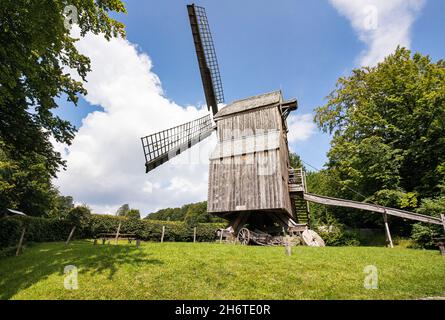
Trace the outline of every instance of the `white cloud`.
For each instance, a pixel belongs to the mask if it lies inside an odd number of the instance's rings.
[[[290,115],[288,118],[288,128],[289,130],[288,135],[288,139],[289,143],[301,142],[307,140],[315,131],[315,125],[313,121],[313,114],[304,114],[302,115]]]
[[[415,19],[423,7],[425,0],[330,0],[331,4],[336,8],[338,12],[350,20],[352,26],[358,35],[359,39],[367,45],[367,49],[361,53],[357,63],[363,66],[371,65],[372,66],[383,60],[383,58],[394,51],[398,45],[404,46],[409,48],[411,43],[411,27]]]
[[[61,172],[55,182],[63,194],[72,195],[76,201],[89,204],[96,213],[114,213],[117,208],[124,203],[129,203],[131,207],[140,209],[143,214],[159,208],[170,206],[179,206],[188,202],[205,200],[207,195],[208,156],[215,143],[215,137],[206,140],[148,174],[145,174],[144,159],[140,137],[195,119],[206,114],[206,110],[190,106],[185,109],[164,97],[159,78],[152,71],[152,62],[148,56],[138,52],[134,45],[123,39],[113,39],[108,42],[102,37],[89,34],[77,43],[77,49],[91,59],[92,72],[88,74],[85,86],[89,94],[84,98],[91,104],[100,105],[104,110],[91,113],[85,118],[68,152],[65,146],[56,145],[57,150],[61,152],[67,161],[67,170]]]

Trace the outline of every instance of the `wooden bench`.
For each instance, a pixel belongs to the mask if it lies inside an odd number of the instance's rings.
[[[132,243],[132,240],[137,240],[135,241],[139,242],[135,234],[133,233],[118,233],[120,234],[112,233],[100,233],[99,235],[98,233],[98,238],[102,239],[102,244],[106,244],[105,243],[108,239],[109,241],[113,240],[119,240],[120,238],[125,239],[127,239],[130,244]],[[117,235],[117,239],[116,238]]]

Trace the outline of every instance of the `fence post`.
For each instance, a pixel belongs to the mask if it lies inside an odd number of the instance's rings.
[[[121,222],[119,222],[119,223],[116,234],[115,240],[115,244],[119,244],[118,243],[119,234],[121,226]]]
[[[284,238],[283,236],[285,250],[285,254],[288,256],[291,256],[292,252],[292,250],[290,242],[290,238],[289,236],[285,236]]]
[[[194,227],[194,231],[193,240],[194,244],[196,241],[196,227]]]
[[[161,243],[163,243],[165,232],[165,226],[162,226],[162,232],[161,239]]]
[[[22,231],[22,232],[18,245],[16,253],[16,256],[18,256],[20,252],[22,245],[24,237],[26,230],[25,226]]]

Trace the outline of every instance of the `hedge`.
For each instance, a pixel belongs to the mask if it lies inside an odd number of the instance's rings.
[[[164,241],[187,242],[193,241],[193,227],[187,225],[186,223],[178,221],[164,221],[132,219],[107,215],[101,215],[93,214],[89,217],[88,222],[77,228],[73,238],[76,239],[87,239],[96,238],[101,233],[115,233],[120,222],[122,223],[120,233],[135,233],[139,239],[147,241],[160,241],[163,225],[165,229]],[[26,227],[26,233],[25,237],[26,241],[38,242],[57,241],[62,241],[66,240],[72,227],[72,223],[66,220],[52,219],[36,217],[25,217],[15,216],[0,218],[0,247],[16,246],[23,228]],[[225,227],[225,223],[203,223],[197,225],[197,241],[206,242],[216,240],[216,229]]]

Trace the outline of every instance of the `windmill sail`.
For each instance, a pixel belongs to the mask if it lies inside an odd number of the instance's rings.
[[[184,151],[190,148],[197,143],[210,136],[212,132],[215,128],[209,115],[203,117],[175,127],[159,132],[141,138],[146,162],[146,171],[147,173],[162,164]]]
[[[209,111],[212,110],[214,116],[218,111],[218,103],[224,103],[224,96],[217,58],[214,47],[213,41],[208,22],[205,10],[203,7],[193,5],[187,5],[191,28],[200,71],[207,104]]]

